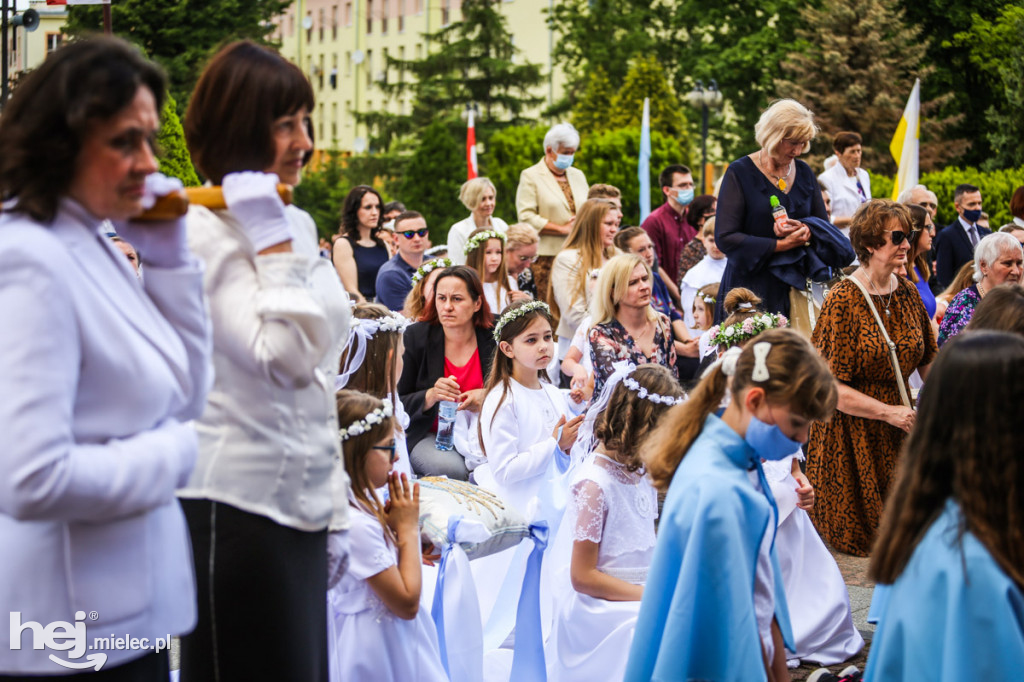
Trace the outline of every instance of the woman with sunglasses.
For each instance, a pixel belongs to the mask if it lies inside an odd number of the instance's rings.
[[[900,449],[915,420],[915,410],[903,404],[888,347],[866,297],[855,283],[845,279],[833,288],[825,300],[812,339],[839,383],[838,409],[830,420],[813,425],[808,448],[808,475],[818,491],[818,501],[811,513],[818,531],[833,548],[858,556],[868,556],[881,516],[883,503],[891,486]],[[899,367],[904,384],[916,369],[924,380],[938,348],[931,320],[914,285],[893,273],[900,266],[906,266],[913,224],[909,208],[889,200],[871,200],[857,211],[850,226],[850,240],[861,264],[852,275],[866,288],[890,338],[896,342]]]

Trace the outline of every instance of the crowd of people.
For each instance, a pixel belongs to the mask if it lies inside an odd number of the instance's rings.
[[[309,215],[283,198],[281,185],[297,185],[312,151],[313,90],[301,70],[270,49],[243,40],[220,49],[200,75],[183,123],[191,159],[221,199],[169,215],[154,209],[181,184],[159,174],[153,144],[167,85],[161,70],[119,39],[93,38],[63,46],[18,86],[0,121],[0,308],[8,317],[0,349],[0,605],[10,613],[10,646],[0,648],[0,679],[166,680],[171,674],[168,653],[147,643],[180,636],[180,680],[765,680],[783,682],[801,661],[838,667],[864,649],[842,576],[830,550],[871,558],[876,631],[866,670],[815,671],[814,680],[1006,679],[1024,670],[1024,470],[1017,452],[1024,396],[1014,378],[1024,375],[1024,186],[1009,199],[1015,222],[995,231],[983,226],[981,189],[965,183],[955,189],[956,222],[936,232],[937,197],[924,186],[908,187],[897,201],[873,198],[856,131],[833,136],[834,158],[819,176],[801,158],[819,132],[813,113],[793,99],[769,105],[752,133],[757,149],[730,164],[716,195],[698,194],[689,167],[669,164],[658,177],[666,201],[639,225],[627,225],[618,188],[590,182],[573,163],[582,136],[567,122],[548,130],[540,162],[521,171],[512,225],[495,215],[497,189],[485,176],[466,181],[457,198],[470,213],[433,247],[426,217],[364,184],[352,188],[339,210],[338,233],[325,251]]]

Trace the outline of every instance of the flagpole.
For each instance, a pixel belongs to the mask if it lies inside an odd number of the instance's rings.
[[[0,60],[2,60],[2,66],[0,66],[0,109],[2,109],[6,103],[9,91],[8,76],[8,34],[9,30],[8,15],[8,0],[2,0],[2,8],[0,8],[0,28],[2,28],[2,38],[0,38]]]
[[[105,35],[112,35],[112,26],[111,5],[109,0],[102,5],[103,23],[103,29]]]

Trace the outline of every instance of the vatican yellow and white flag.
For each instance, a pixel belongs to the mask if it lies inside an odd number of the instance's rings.
[[[903,190],[916,186],[919,182],[920,108],[920,80],[916,79],[908,101],[889,148],[892,156],[898,165],[898,172],[894,184],[891,198],[895,201]]]

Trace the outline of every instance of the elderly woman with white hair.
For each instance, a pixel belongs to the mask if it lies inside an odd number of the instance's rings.
[[[452,225],[449,230],[447,240],[448,256],[454,265],[466,265],[466,256],[464,249],[470,234],[478,229],[492,230],[505,234],[509,225],[503,220],[493,215],[496,204],[496,190],[494,185],[487,177],[478,177],[465,181],[460,190],[459,199],[471,213],[469,217]]]
[[[952,337],[960,333],[969,323],[979,302],[995,287],[1006,283],[1017,284],[1021,282],[1024,259],[1024,249],[1014,235],[1004,232],[997,232],[986,236],[979,243],[974,252],[974,284],[961,291],[952,301],[946,311],[939,329],[938,342],[940,346]]]
[[[553,259],[560,251],[566,236],[570,233],[577,210],[587,199],[589,186],[583,172],[573,167],[574,156],[580,145],[580,135],[570,123],[559,123],[550,128],[544,139],[544,157],[536,164],[521,171],[516,197],[516,206],[518,221],[530,224],[537,232],[540,238],[537,262],[531,267],[538,292],[546,292]]]
[[[818,132],[813,113],[795,100],[785,99],[776,102],[763,112],[753,132],[760,149],[730,164],[722,182],[716,212],[716,244],[729,258],[721,284],[721,291],[726,292],[736,287],[752,289],[764,302],[765,309],[789,316],[791,284],[780,278],[770,267],[776,254],[807,246],[812,238],[811,227],[803,221],[808,218],[818,218],[827,223],[828,217],[816,177],[810,166],[797,158],[810,149],[810,142]],[[789,218],[777,222],[773,218],[773,200],[785,208]],[[721,302],[716,305],[716,320],[722,320]],[[827,264],[841,268],[849,263]]]

